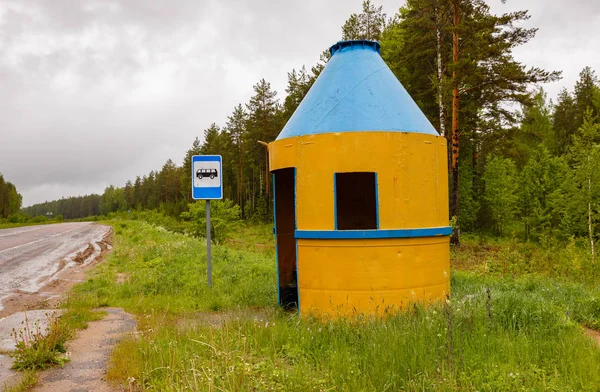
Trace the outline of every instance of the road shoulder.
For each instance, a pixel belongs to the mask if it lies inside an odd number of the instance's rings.
[[[62,368],[52,368],[40,373],[38,385],[31,390],[37,392],[74,391],[87,391],[106,392],[120,390],[109,384],[106,380],[106,371],[111,353],[117,343],[125,336],[135,330],[136,323],[133,316],[118,308],[103,308],[107,315],[101,320],[89,322],[87,329],[79,331],[76,338],[68,342],[68,350],[71,361]]]

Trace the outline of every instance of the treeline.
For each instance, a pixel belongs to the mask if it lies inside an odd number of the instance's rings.
[[[46,216],[51,218],[61,216],[65,219],[76,219],[99,215],[101,214],[100,206],[101,196],[96,194],[90,194],[90,195],[62,198],[62,199],[38,204],[21,209],[23,213],[30,216]]]
[[[600,209],[600,183],[598,163],[598,113],[600,106],[598,82],[593,70],[585,67],[572,91],[562,90],[555,104],[549,102],[539,84],[560,79],[560,72],[525,66],[513,58],[511,51],[533,39],[537,30],[518,26],[530,17],[526,10],[493,16],[484,0],[409,0],[391,19],[370,1],[364,1],[361,12],[350,16],[342,28],[341,39],[368,39],[380,41],[383,58],[432,123],[448,141],[451,219],[455,228],[453,242],[458,243],[460,231],[484,231],[500,234],[522,221],[522,232],[529,238],[541,238],[545,235],[587,237],[591,246],[595,242]],[[100,213],[131,210],[157,210],[178,219],[191,201],[191,156],[195,154],[221,154],[225,163],[223,177],[225,196],[240,206],[244,218],[265,221],[272,217],[272,194],[265,147],[257,142],[272,142],[304,97],[328,60],[328,52],[324,51],[319,62],[309,70],[304,67],[290,71],[283,101],[263,78],[253,88],[254,94],[248,102],[234,107],[225,124],[213,124],[204,131],[203,140],[196,139],[184,156],[181,167],[169,159],[161,169],[127,182],[124,187],[108,187],[100,199]]]
[[[21,207],[22,200],[22,196],[17,192],[15,185],[10,182],[6,181],[0,172],[0,217],[5,219],[14,214],[18,213]]]
[[[214,123],[204,130],[203,141],[197,138],[183,157],[183,165],[177,166],[170,158],[160,169],[138,177],[133,181],[128,181],[124,187],[109,186],[105,189],[100,202],[100,210],[102,214],[119,211],[135,210],[156,210],[175,217],[188,210],[188,204],[192,202],[191,193],[191,156],[202,154],[218,154],[223,156],[223,173],[224,197],[233,201],[240,206],[242,218],[258,221],[269,221],[272,215],[272,194],[271,177],[268,171],[267,149],[257,141],[269,142],[274,140],[297,107],[322,69],[324,63],[319,63],[309,71],[304,67],[288,72],[287,97],[281,102],[268,82],[262,79],[253,88],[254,94],[247,103],[235,106],[225,125],[221,126]]]

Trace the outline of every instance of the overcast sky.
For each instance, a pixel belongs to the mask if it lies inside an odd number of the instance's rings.
[[[23,194],[23,206],[63,197],[102,192],[107,185],[123,186],[126,181],[160,168],[169,157],[180,165],[185,152],[213,121],[222,126],[235,105],[247,102],[257,81],[265,77],[284,99],[287,72],[304,64],[309,67],[317,63],[320,52],[341,38],[341,26],[351,13],[360,11],[361,0],[246,1],[240,0],[121,0],[0,0],[0,171]],[[588,64],[600,72],[600,57],[597,39],[600,35],[600,2],[596,0],[508,0],[504,6],[499,0],[488,0],[495,13],[528,8],[533,18],[526,25],[540,28],[536,38],[515,52],[515,57],[526,64],[563,72],[563,80],[545,86],[553,98],[563,86],[571,89],[581,69]],[[376,1],[390,17],[403,4],[403,0]]]

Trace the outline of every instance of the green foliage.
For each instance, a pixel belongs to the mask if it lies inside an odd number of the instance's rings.
[[[362,12],[359,14],[351,14],[349,18],[342,27],[342,40],[370,40],[379,41],[385,26],[385,21],[386,15],[382,10],[382,6],[377,7],[369,0],[365,0],[362,4]]]
[[[559,95],[553,116],[553,125],[557,140],[557,147],[555,153],[563,155],[568,153],[578,130],[584,123],[584,119],[588,110],[593,118],[600,113],[600,88],[598,85],[598,80],[593,70],[586,66],[581,72],[579,78],[574,87],[574,93],[572,94],[566,89],[562,90]]]
[[[521,242],[514,238],[489,238],[479,235],[476,239],[470,234],[465,235],[462,247],[453,247],[451,257],[455,269],[475,271],[479,274],[497,276],[511,276],[529,274],[537,274],[551,277],[557,279],[564,279],[582,285],[594,285],[600,278],[600,264],[591,256],[584,240],[571,238],[565,241],[558,240],[549,233],[545,233],[540,236],[539,242]]]
[[[191,222],[181,221],[169,215],[162,213],[157,210],[143,210],[141,211],[135,210],[130,212],[120,212],[110,213],[107,217],[108,219],[117,221],[120,220],[131,220],[142,221],[154,226],[177,233],[184,234],[193,234],[193,230]]]
[[[23,213],[32,217],[43,216],[45,217],[48,213],[52,216],[62,215],[66,219],[78,219],[90,216],[100,215],[100,211],[101,195],[91,194],[89,195],[65,198],[33,205],[22,209]]]
[[[575,120],[576,127],[579,128],[584,125],[586,117],[597,117],[600,113],[600,108],[597,101],[598,93],[600,90],[598,86],[598,79],[596,76],[594,71],[588,66],[583,69],[579,74],[579,78],[574,87],[574,96],[576,109]]]
[[[497,234],[502,234],[503,229],[512,221],[516,213],[518,200],[517,191],[518,185],[516,167],[513,161],[509,159],[496,156],[492,156],[486,164],[484,174],[482,179],[484,183],[484,190],[483,199],[489,212],[492,223]]]
[[[520,128],[512,136],[512,144],[509,148],[509,156],[514,159],[518,168],[522,169],[526,163],[530,161],[532,153],[542,144],[547,150],[549,154],[557,150],[557,145],[556,136],[552,126],[551,108],[548,102],[546,94],[543,89],[540,89],[532,95],[532,100],[531,104],[524,106]]]
[[[297,72],[294,68],[291,72],[288,72],[288,85],[286,88],[287,95],[284,101],[283,108],[283,120],[287,122],[295,111],[314,82],[316,78],[310,76],[304,66]]]
[[[480,209],[480,204],[477,198],[477,190],[475,187],[473,179],[474,177],[472,162],[464,160],[459,164],[460,176],[462,179],[459,184],[459,222],[460,230],[471,231],[475,230],[479,211]]]
[[[582,236],[587,235],[593,252],[600,209],[600,145],[597,141],[600,136],[600,124],[597,118],[593,116],[592,111],[588,110],[578,134],[574,135],[572,145],[567,156],[572,165],[572,170],[563,183],[562,192],[562,203],[564,207],[562,211],[562,220],[563,228],[574,235]]]
[[[22,197],[17,191],[15,185],[10,182],[6,181],[0,172],[0,219],[5,218],[5,219],[14,214],[19,212],[22,202]]]
[[[22,213],[16,213],[9,216],[8,215],[7,221],[10,223],[18,224],[19,223],[27,223],[29,220],[29,216],[26,215]]]
[[[557,194],[568,172],[568,168],[562,159],[552,157],[546,147],[540,145],[539,149],[533,151],[530,159],[520,174],[519,187],[519,204],[520,216],[525,228],[525,233],[526,239],[530,238],[539,239],[541,234],[551,229],[556,220],[553,220],[553,213],[554,206],[552,202],[557,196]]]
[[[240,217],[241,213],[240,207],[230,200],[225,199],[223,200],[214,200],[210,202],[211,218],[211,239],[216,243],[221,243],[239,228],[241,221]],[[206,203],[197,202],[189,204],[187,212],[182,213],[182,218],[193,223],[194,230],[194,235],[206,237]]]

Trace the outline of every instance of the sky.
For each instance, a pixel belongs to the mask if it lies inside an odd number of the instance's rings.
[[[351,13],[360,12],[362,0],[288,0],[284,1],[244,0],[0,0],[0,172],[23,194],[23,206],[64,197],[103,192],[107,185],[123,186],[126,181],[160,168],[169,157],[180,165],[186,151],[212,122],[223,126],[235,105],[249,101],[254,83],[265,77],[283,101],[288,72],[305,64],[309,68],[317,62],[322,51],[341,38],[341,26]],[[515,58],[527,65],[563,71],[562,80],[544,86],[551,99],[563,88],[572,89],[581,69],[588,65],[600,73],[600,57],[596,37],[600,36],[600,3],[596,0],[509,0],[503,5],[500,0],[488,0],[492,12],[499,13],[528,8],[532,17],[524,26],[540,28],[535,39],[514,51]],[[390,17],[404,4],[403,0],[375,0]]]

